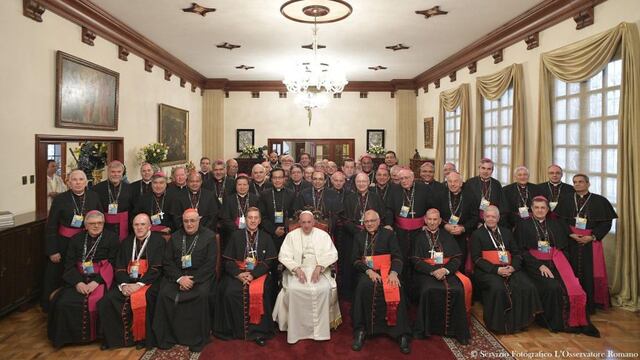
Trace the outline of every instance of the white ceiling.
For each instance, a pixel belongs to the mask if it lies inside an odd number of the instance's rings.
[[[309,58],[313,52],[299,47],[312,41],[312,25],[294,22],[285,18],[278,9],[286,0],[193,0],[201,5],[218,9],[204,17],[197,14],[182,12],[182,8],[190,7],[192,0],[93,0],[97,5],[145,36],[208,78],[227,78],[231,80],[281,80],[289,65]],[[378,81],[412,78],[469,44],[537,4],[542,0],[346,0],[353,6],[353,13],[341,22],[319,25],[319,43],[328,47],[319,51],[322,60],[331,63],[340,62],[349,80]],[[428,9],[437,5],[449,14],[426,19],[414,11]],[[410,46],[409,50],[393,51],[384,48],[399,43]],[[239,44],[241,48],[230,50],[215,47],[224,42]],[[371,71],[368,66],[386,65],[387,70]],[[234,67],[243,64],[256,67],[251,70],[241,70]]]

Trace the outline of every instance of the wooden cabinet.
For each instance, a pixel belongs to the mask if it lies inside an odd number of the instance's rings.
[[[435,162],[433,159],[423,158],[418,159],[412,158],[410,160],[410,169],[414,172],[416,180],[420,178],[420,168],[423,163],[428,162],[435,164]]]
[[[251,176],[251,171],[254,165],[260,163],[260,162],[261,161],[256,158],[238,158],[234,159],[238,162],[238,173],[244,173],[248,175],[249,176]]]
[[[37,219],[34,213],[16,216],[16,226],[0,230],[0,316],[4,316],[20,306],[37,298],[40,293],[43,275],[44,266],[46,258],[44,252],[44,235],[45,219]]]

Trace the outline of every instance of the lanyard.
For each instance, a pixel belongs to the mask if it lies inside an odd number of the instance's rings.
[[[366,210],[368,203],[369,196],[369,192],[367,191],[364,203],[364,206],[359,206],[362,204],[361,197],[362,197],[359,193],[358,196],[358,201],[354,210],[354,216],[356,212],[356,208],[361,207],[360,212],[360,220],[362,223],[364,216],[364,214]]]
[[[368,237],[372,236],[367,232],[367,234],[365,240],[364,252],[363,257],[369,256],[373,256],[375,248],[375,242],[377,238],[378,234],[378,232],[376,232],[372,237],[370,242]],[[370,250],[370,255],[367,255],[367,250]]]
[[[455,210],[453,210],[453,207],[451,197],[451,191],[448,192],[449,209],[451,213],[451,215],[456,216],[457,216],[458,210],[459,210],[462,203],[462,195],[463,194],[459,193],[460,197],[460,199]]]
[[[239,215],[244,216],[248,208],[249,202],[249,193],[247,193],[244,198],[245,200],[244,206],[241,206],[240,201],[240,195],[236,194],[237,201],[238,207]]]
[[[86,262],[88,258],[89,258],[92,263],[93,261],[93,257],[94,257],[97,250],[97,247],[100,242],[102,237],[102,232],[99,236],[95,242],[89,250],[90,251],[87,251],[87,247],[88,233],[85,233],[84,243],[83,248],[83,253],[82,262]]]
[[[259,232],[256,228],[255,240],[252,242],[250,238],[248,230],[245,230],[246,245],[245,248],[245,258],[251,255],[252,258],[257,259],[257,252],[259,241]]]
[[[487,181],[486,182],[481,179],[481,189],[482,197],[487,200],[490,200],[491,194],[491,178]],[[488,188],[486,192],[485,192],[484,188],[484,184],[486,183],[488,184]]]
[[[107,186],[108,188],[108,193],[109,201],[112,205],[113,203],[117,204],[119,199],[119,198],[122,188],[122,184],[121,182],[118,186],[118,191],[114,199],[111,189],[111,185],[112,186],[111,182],[108,182]],[[115,190],[115,186],[113,186],[114,188],[114,192]]]
[[[387,191],[389,187],[390,186],[386,185],[384,187],[384,192],[381,197],[382,197],[383,200],[387,199],[386,198]],[[382,189],[378,186],[377,185],[377,190],[378,194],[380,193],[380,189]]]
[[[198,208],[201,195],[201,191],[198,191],[198,195],[197,200],[195,204],[195,206],[193,202],[193,195],[190,191],[189,195],[189,199],[191,206],[191,208],[197,209]]]
[[[496,249],[500,249],[501,251],[505,251],[505,247],[500,230],[498,226],[496,226],[497,235],[497,243],[495,237],[494,239],[493,232],[487,227],[485,223],[484,226],[488,233],[491,239],[493,244]]]
[[[580,216],[587,204],[590,199],[591,195],[591,193],[590,192],[581,208],[578,208],[578,206],[577,197],[580,196],[576,193],[575,195],[574,193],[574,201],[577,212],[576,216]]]
[[[151,232],[149,232],[143,241],[143,243],[140,249],[138,254],[136,256],[137,240],[134,235],[133,244],[132,255],[131,260],[136,262],[139,261],[146,248],[149,239],[151,234]]]
[[[551,198],[551,202],[557,202],[559,198],[561,191],[562,187],[562,183],[561,183],[556,186],[554,185],[549,181],[547,184],[550,192]],[[554,189],[556,189],[556,187],[558,191],[556,195],[554,197]]]
[[[433,233],[427,229],[426,231],[425,229],[425,233],[427,236],[427,240],[429,241],[430,247],[430,252],[432,255],[435,251],[435,247],[439,244],[439,229],[437,230]],[[432,241],[432,235],[435,234],[435,240]]]
[[[218,192],[217,179],[215,188],[216,194],[217,197],[220,198],[223,196],[225,189],[226,184],[226,180],[227,176],[225,175],[222,180],[222,184],[220,192]]]
[[[522,201],[522,206],[527,206],[528,198],[529,200],[529,191],[528,186],[525,186],[525,196],[523,199],[522,194],[520,189],[520,185],[516,185],[517,187],[518,192],[519,196]]]
[[[272,190],[272,194],[273,206],[274,212],[276,212],[278,211],[276,206],[275,195],[275,191],[273,187]],[[284,197],[284,194],[282,190],[277,193],[282,194],[281,197]],[[282,201],[282,206],[284,209],[284,198]]]
[[[182,240],[182,256],[191,255],[194,250],[194,249],[199,238],[199,235],[195,235],[194,239],[188,250],[186,248],[186,235],[183,235]]]
[[[79,209],[72,191],[71,194],[72,200],[74,204],[74,215],[83,215],[84,211],[86,196],[86,195],[84,192],[82,195],[82,201],[81,206]]]
[[[160,202],[158,202],[158,200],[154,192],[153,196],[155,203],[158,209],[158,213],[163,212],[164,203],[165,199],[165,193],[162,194],[162,201]]]
[[[323,198],[324,193],[324,189],[320,190],[320,195],[317,203],[316,200],[316,195],[315,197],[316,190],[314,189],[312,189],[312,198],[313,202],[314,210],[320,210],[319,206],[321,206]]]
[[[550,240],[549,235],[546,224],[546,220],[543,220],[541,224],[538,220],[532,218],[533,223],[536,230],[536,234],[538,238],[539,241]]]
[[[410,207],[410,211],[413,212],[414,205],[415,185],[412,188],[411,193],[411,197],[407,196],[407,193],[406,189],[403,189],[404,198],[403,201],[403,207],[404,205],[404,200],[408,200],[406,201],[408,202]]]

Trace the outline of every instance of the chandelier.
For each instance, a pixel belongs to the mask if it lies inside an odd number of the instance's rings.
[[[300,9],[305,16],[313,19],[313,39],[312,43],[313,57],[311,61],[296,64],[285,76],[283,82],[290,93],[295,94],[295,103],[304,107],[307,112],[310,127],[313,109],[325,107],[333,94],[341,93],[348,82],[343,71],[340,67],[335,65],[332,68],[327,62],[321,62],[318,57],[318,17],[329,15],[330,7],[317,4],[311,4]],[[286,11],[285,7],[293,2],[289,1],[280,9],[284,16],[295,21],[310,23],[310,20],[292,16],[291,14]],[[349,10],[343,17],[331,19],[323,22],[331,22],[340,20],[351,14],[351,9],[349,5],[345,3]],[[344,2],[335,1],[341,5]],[[305,4],[295,4],[300,6]],[[305,2],[303,1],[293,1],[296,2]]]

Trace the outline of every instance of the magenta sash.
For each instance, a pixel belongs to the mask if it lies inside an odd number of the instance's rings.
[[[608,285],[608,281],[602,242],[600,241],[592,240],[592,247],[593,272],[594,284],[594,302],[603,306],[604,309],[608,309],[610,305],[610,299]],[[571,232],[578,235],[585,236],[592,236],[592,230],[588,229],[582,230],[570,225]]]
[[[76,228],[68,227],[63,225],[59,225],[58,232],[58,234],[64,237],[70,238],[81,232],[84,228]]]
[[[397,227],[403,230],[407,231],[411,231],[419,229],[424,225],[424,221],[423,217],[413,218],[407,218],[396,216],[395,219],[395,223]]]
[[[169,227],[162,225],[152,225],[151,227],[151,231],[156,232],[160,232]]]
[[[541,252],[536,249],[529,249],[530,254],[539,260],[552,260],[560,275],[567,291],[569,297],[570,307],[568,324],[572,327],[589,325],[586,318],[586,309],[587,297],[578,280],[574,274],[570,264],[562,252],[552,247],[549,253]]]
[[[465,236],[465,240],[467,247],[465,265],[464,263],[464,268],[465,274],[469,275],[469,276],[473,274],[474,270],[474,264],[472,260],[471,251],[471,236],[467,235],[463,235]]]
[[[97,308],[97,303],[105,294],[112,284],[114,275],[112,265],[106,260],[102,260],[98,262],[93,262],[94,272],[100,274],[105,283],[100,285],[93,291],[87,297],[90,325],[90,340],[92,341],[96,339],[96,329],[98,313]],[[77,265],[78,271],[83,274],[82,262],[78,262]]]
[[[127,211],[114,214],[105,214],[105,219],[106,223],[111,224],[118,224],[119,232],[119,239],[121,243],[128,235],[128,212]]]

